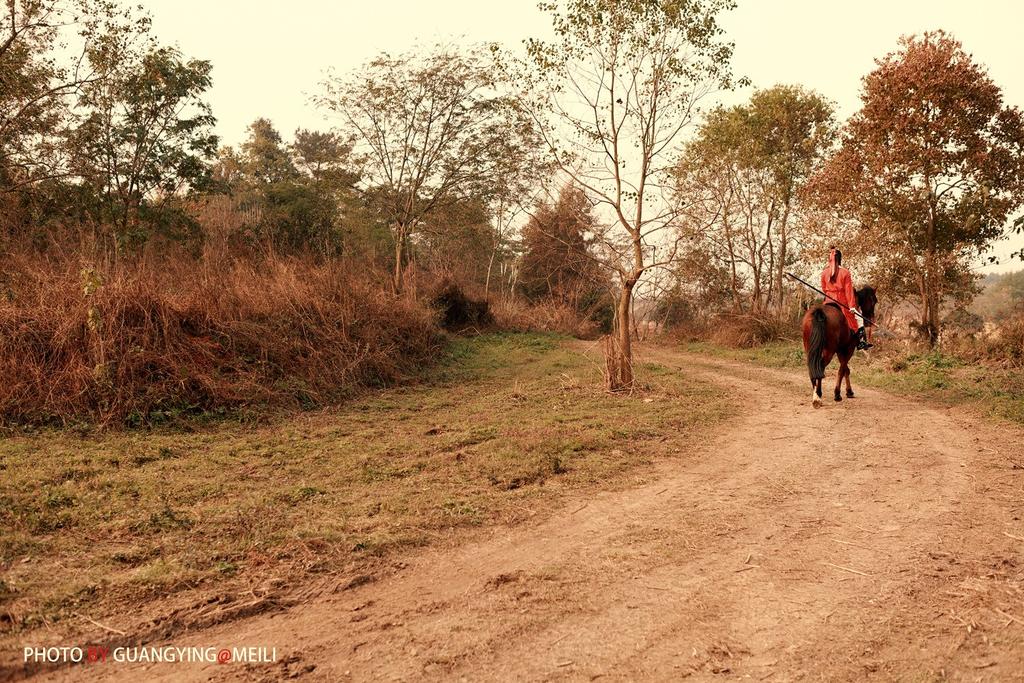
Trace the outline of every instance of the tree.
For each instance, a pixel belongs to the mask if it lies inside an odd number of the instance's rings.
[[[719,314],[734,295],[731,285],[731,273],[719,256],[700,246],[688,249],[672,268],[671,287],[656,300],[654,316],[666,327],[700,321],[705,322]]]
[[[352,147],[333,133],[298,129],[291,144],[287,143],[269,119],[257,118],[248,128],[248,135],[237,151],[229,147],[221,150],[213,172],[221,190],[232,194],[249,230],[278,247],[290,250],[309,250],[325,254],[335,254],[343,249],[342,219],[352,222],[355,213],[363,220],[361,201],[352,188],[358,177],[353,168]]]
[[[0,17],[0,191],[10,192],[45,179],[62,177],[64,173],[55,134],[69,113],[66,99],[83,83],[81,78],[69,72],[67,66],[58,62],[56,55],[60,40],[59,26],[72,21],[71,5],[59,2],[39,2],[8,0]]]
[[[712,256],[729,270],[733,307],[762,315],[774,307],[780,314],[784,308],[784,272],[794,257],[793,218],[802,219],[804,206],[798,200],[799,190],[834,142],[833,107],[819,95],[794,86],[779,86],[755,92],[748,104],[711,110],[679,164],[677,192],[684,206],[683,232],[695,249]]]
[[[394,246],[393,288],[401,292],[409,242],[432,212],[461,201],[490,194],[497,176],[496,167],[502,155],[516,155],[521,147],[513,102],[495,90],[496,72],[489,56],[478,48],[464,54],[440,47],[427,55],[405,54],[397,57],[383,54],[349,77],[331,77],[323,83],[323,94],[315,99],[320,106],[340,116],[344,133],[354,140],[356,155],[361,162],[362,187],[370,203],[378,208],[390,224]]]
[[[242,163],[241,170],[253,184],[263,184],[267,185],[296,179],[299,174],[280,134],[269,119],[260,117],[250,124],[248,137],[240,146]]]
[[[463,201],[443,205],[425,217],[410,247],[410,258],[423,265],[432,272],[445,275],[462,284],[472,283],[482,285],[486,284],[488,262],[494,239],[494,231],[487,205],[480,199],[468,199]]]
[[[43,182],[66,179],[72,175],[66,137],[76,121],[76,99],[82,89],[103,79],[106,71],[85,57],[101,42],[119,36],[144,34],[149,29],[149,17],[135,15],[131,9],[123,10],[109,0],[6,0],[0,13],[0,195],[31,189]]]
[[[982,282],[983,292],[976,298],[971,307],[972,312],[979,314],[985,319],[1000,322],[1008,320],[1013,316],[1024,314],[1024,270],[987,275]]]
[[[104,78],[83,86],[80,104],[87,109],[87,115],[74,133],[74,147],[78,172],[101,198],[101,216],[112,221],[118,245],[145,238],[141,218],[142,210],[158,208],[161,201],[185,191],[202,188],[209,179],[208,161],[214,157],[218,139],[212,131],[215,120],[203,96],[211,84],[211,63],[205,60],[186,59],[174,48],[156,47],[147,41],[138,49],[113,40],[106,40],[87,56],[95,69],[106,74]]]
[[[900,49],[877,61],[877,68],[864,78],[861,109],[847,124],[841,148],[810,184],[811,195],[821,206],[834,206],[857,222],[869,252],[909,270],[921,303],[920,329],[931,345],[937,343],[940,327],[940,308],[945,294],[963,293],[964,275],[972,259],[985,251],[1000,236],[1011,213],[1024,203],[1024,120],[1019,109],[1004,105],[1000,89],[952,36],[941,31],[901,39]]]
[[[1024,216],[1020,216],[1012,223],[1011,231],[1013,234],[1024,235]],[[1016,257],[1023,261],[1024,261],[1024,246],[1019,250],[1011,254],[1011,258]]]
[[[582,313],[592,316],[608,296],[608,277],[592,257],[590,239],[596,225],[591,205],[585,193],[578,187],[565,185],[554,202],[542,202],[531,215],[522,231],[522,254],[519,277],[520,289],[527,298],[534,300],[554,298]]]
[[[515,275],[514,228],[521,217],[529,213],[537,198],[547,190],[547,182],[552,172],[552,166],[544,154],[542,142],[525,111],[518,107],[509,112],[510,122],[519,134],[497,140],[499,147],[495,149],[493,175],[485,199],[491,215],[492,227],[484,290],[485,298],[490,294],[493,272],[497,261],[500,265],[499,271]],[[509,280],[509,295],[512,288]]]
[[[629,389],[633,382],[630,322],[633,293],[645,271],[672,263],[681,240],[658,244],[680,213],[671,199],[670,177],[684,129],[691,123],[702,98],[716,89],[731,86],[729,66],[733,45],[724,42],[715,16],[735,5],[729,0],[563,0],[540,4],[552,14],[555,38],[552,42],[529,40],[520,81],[524,86],[521,102],[534,118],[555,164],[564,175],[587,192],[596,205],[600,222],[595,232],[598,259],[617,277],[616,329],[609,360],[609,384],[612,389]]]
[[[316,184],[348,189],[358,182],[358,175],[355,171],[352,158],[353,147],[351,143],[343,140],[336,133],[297,129],[290,149],[297,169]]]
[[[317,207],[309,237],[318,239],[323,246],[323,250],[343,251],[347,242],[349,247],[365,248],[367,235],[363,235],[361,245],[352,244],[357,229],[371,227],[366,224],[367,214],[363,199],[355,190],[359,176],[353,156],[353,145],[335,133],[302,129],[297,129],[289,149],[293,162],[301,177],[299,184],[304,187]]]
[[[763,166],[768,172],[770,204],[776,238],[774,284],[778,308],[781,314],[785,307],[784,278],[792,246],[790,233],[791,217],[799,208],[797,198],[805,182],[820,165],[824,156],[834,146],[836,130],[833,106],[819,94],[796,86],[778,85],[769,89],[756,91],[750,101],[747,119],[754,163]]]

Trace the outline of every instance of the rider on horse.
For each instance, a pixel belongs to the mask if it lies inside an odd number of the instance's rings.
[[[857,319],[852,309],[860,311],[854,290],[851,275],[848,269],[841,266],[842,254],[840,250],[833,247],[830,251],[828,265],[821,275],[821,289],[826,295],[826,303],[836,305],[843,313],[850,328],[856,335],[858,349],[863,350],[871,349],[873,345],[866,340],[864,327],[858,323]]]

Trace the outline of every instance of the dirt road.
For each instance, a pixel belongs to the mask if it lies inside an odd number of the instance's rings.
[[[812,410],[806,379],[796,373],[759,371],[744,365],[648,349],[647,359],[728,385],[745,406],[711,443],[701,444],[692,457],[662,464],[654,481],[638,488],[569,501],[562,512],[542,522],[494,530],[489,538],[450,550],[432,550],[411,556],[388,577],[314,599],[294,608],[175,637],[174,645],[248,645],[277,647],[278,663],[265,665],[98,667],[91,673],[133,680],[279,679],[290,675],[307,680],[522,680],[750,679],[1024,680],[1024,456],[1018,431],[862,388],[854,399]]]

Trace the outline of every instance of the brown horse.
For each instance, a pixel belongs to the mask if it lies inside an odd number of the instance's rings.
[[[816,409],[822,405],[822,382],[826,368],[834,356],[838,357],[840,365],[834,392],[834,401],[842,401],[841,388],[844,378],[846,383],[846,396],[851,399],[855,396],[851,386],[849,362],[857,348],[857,335],[850,328],[843,313],[835,302],[812,306],[805,314],[802,325],[803,341],[812,388],[812,404]],[[867,321],[873,322],[877,297],[874,289],[869,286],[856,291],[858,305]]]

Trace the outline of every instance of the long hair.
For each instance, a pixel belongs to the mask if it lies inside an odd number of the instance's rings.
[[[842,253],[839,249],[832,247],[829,254],[829,267],[830,271],[829,282],[835,282],[838,273],[838,269],[842,262]]]

